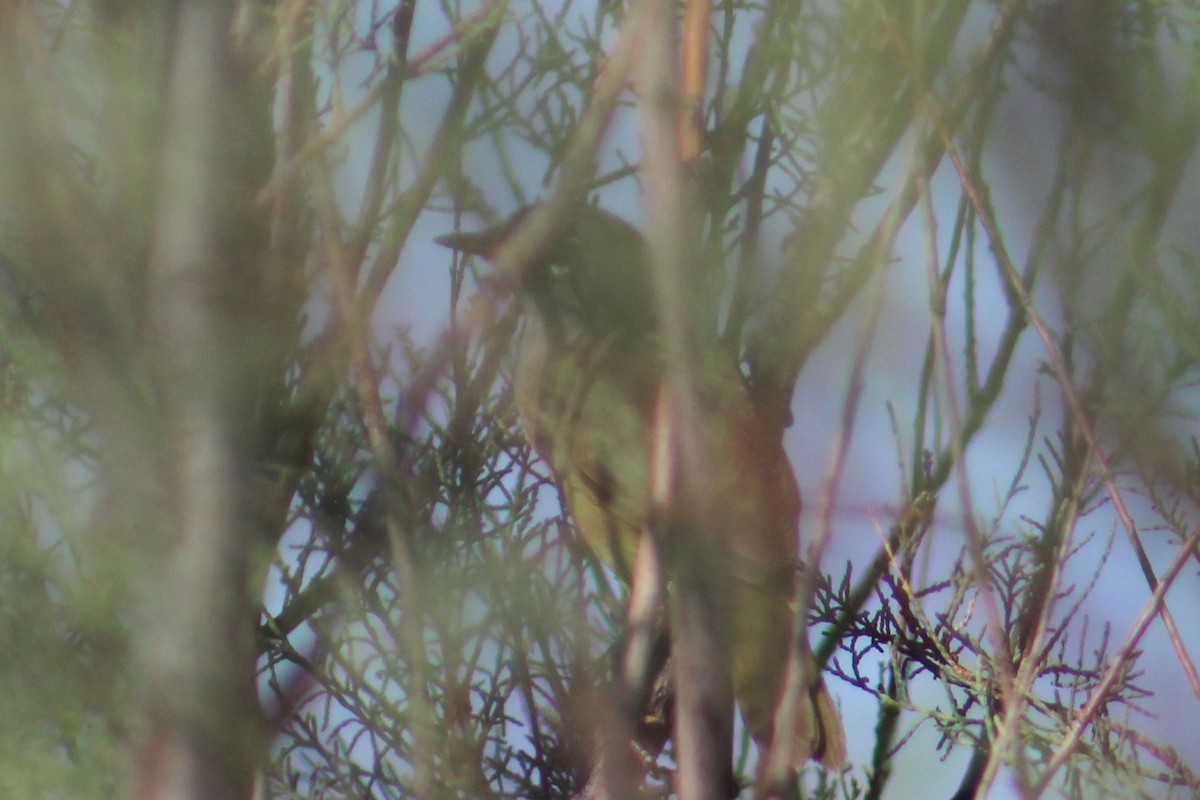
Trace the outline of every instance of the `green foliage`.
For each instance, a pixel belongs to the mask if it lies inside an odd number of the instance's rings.
[[[801,539],[817,563],[803,569],[811,641],[849,722],[852,768],[838,775],[807,766],[800,779],[807,798],[869,798],[1015,789],[1022,797],[1185,797],[1200,792],[1193,731],[1197,698],[1184,666],[1200,649],[1184,598],[1194,589],[1200,447],[1194,434],[1200,334],[1200,268],[1191,216],[1200,121],[1194,2],[1085,0],[797,3],[717,3],[709,29],[703,160],[684,183],[697,224],[685,280],[702,323],[736,357],[762,414],[794,423],[787,442],[806,497]],[[644,102],[627,90],[593,119],[634,3],[491,3],[477,13],[446,3],[286,3],[240,8],[255,45],[253,79],[238,88],[226,132],[240,166],[219,214],[234,287],[214,300],[245,340],[221,340],[247,374],[227,374],[246,472],[241,537],[255,594],[259,692],[265,711],[243,709],[268,743],[253,753],[267,797],[577,797],[593,778],[616,705],[612,679],[627,637],[625,589],[577,543],[559,492],[525,442],[510,399],[510,344],[520,334],[512,302],[483,265],[429,245],[455,226],[474,231],[584,175],[586,197],[655,235],[659,208],[637,208],[651,178]],[[164,177],[190,154],[163,151],[170,81],[166,4],[61,4],[37,0],[0,13],[0,742],[0,797],[128,797],[144,766],[145,704],[149,628],[164,615],[147,587],[180,561],[171,521],[176,432],[161,412],[174,395],[156,360]],[[644,753],[645,796],[669,797],[678,766],[671,742]],[[744,797],[752,796],[760,752],[743,736],[733,760]],[[1174,631],[1149,601],[1157,580],[1173,586]],[[595,153],[574,150],[597,123],[607,135]],[[587,242],[601,266],[621,243]]]

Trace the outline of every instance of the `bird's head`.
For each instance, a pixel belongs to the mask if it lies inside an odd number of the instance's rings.
[[[656,327],[654,298],[645,255],[643,238],[636,228],[615,215],[593,206],[582,205],[572,208],[565,223],[545,247],[517,270],[520,295],[531,302],[549,331],[566,334],[580,332],[595,336],[634,336]],[[524,207],[505,220],[481,231],[452,233],[436,238],[436,243],[492,261],[503,243],[521,226],[535,206]]]

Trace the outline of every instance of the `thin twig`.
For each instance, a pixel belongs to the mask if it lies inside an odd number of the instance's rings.
[[[1036,796],[1044,792],[1059,769],[1065,764],[1081,741],[1083,733],[1109,700],[1112,689],[1126,673],[1136,654],[1138,645],[1156,615],[1165,613],[1165,597],[1186,564],[1200,546],[1200,528],[1198,528],[1177,555],[1171,566],[1158,583],[1138,618],[1117,651],[1117,655],[1096,685],[1087,702],[1076,715],[1074,723],[1048,762],[1044,772],[1034,791]]]
[[[1155,575],[1135,524],[1117,484],[1112,466],[1102,449],[1083,403],[1070,378],[1070,372],[1062,352],[1033,303],[1021,277],[1007,254],[991,211],[976,178],[966,169],[947,130],[939,124],[939,131],[963,187],[991,240],[997,259],[1007,283],[1019,299],[1047,354],[1052,371],[1063,390],[1064,396],[1100,470],[1107,493],[1128,536],[1148,585],[1156,591],[1159,582]],[[1177,625],[1165,604],[1160,611],[1170,640],[1195,696],[1200,700],[1200,675],[1187,652]]]

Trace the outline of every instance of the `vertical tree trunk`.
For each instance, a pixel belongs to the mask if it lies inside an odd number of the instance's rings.
[[[247,487],[252,477],[256,385],[268,347],[255,335],[261,315],[260,273],[266,262],[266,238],[260,212],[252,207],[253,190],[267,166],[270,129],[264,99],[254,96],[250,71],[231,39],[233,0],[200,0],[180,4],[171,40],[159,204],[150,263],[150,347],[160,404],[166,507],[154,515],[168,540],[161,571],[150,584],[150,608],[140,632],[139,653],[149,730],[140,765],[139,796],[148,799],[249,798],[260,739],[254,680],[253,517]]]

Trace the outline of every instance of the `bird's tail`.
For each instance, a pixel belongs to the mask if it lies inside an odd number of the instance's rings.
[[[788,589],[782,578],[777,582],[740,580],[734,582],[734,625],[732,631],[734,689],[746,723],[755,739],[762,743],[769,740],[784,683],[791,647],[791,636],[780,633],[790,631],[794,611],[787,599]],[[836,770],[845,764],[847,756],[846,740],[841,718],[833,699],[816,668],[804,635],[797,643],[804,695],[797,707],[790,759],[797,768],[810,759]]]
[[[828,769],[839,769],[845,765],[848,756],[846,738],[841,717],[827,688],[819,677],[811,690],[812,713],[810,718],[814,728],[809,738],[812,745],[811,757]]]

